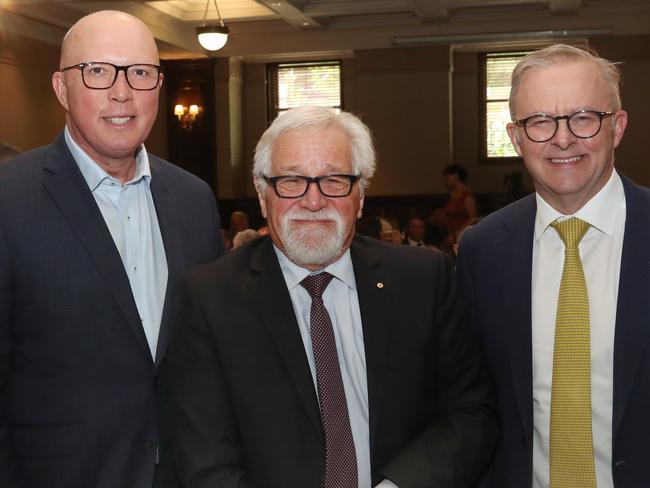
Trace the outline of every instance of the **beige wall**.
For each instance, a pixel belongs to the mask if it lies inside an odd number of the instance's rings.
[[[514,171],[519,171],[526,176],[525,183],[528,188],[533,188],[528,175],[521,164],[485,164],[479,162],[480,150],[479,145],[480,129],[479,110],[478,112],[480,94],[479,77],[479,54],[469,52],[456,52],[453,57],[454,67],[453,131],[455,136],[453,145],[454,149],[454,162],[463,165],[468,171],[470,185],[475,192],[482,193],[500,193],[503,189],[503,182],[506,175]]]
[[[0,46],[0,140],[25,150],[50,143],[64,126],[65,114],[58,102],[52,88],[51,81],[52,73],[58,68],[59,50],[51,45],[15,36],[11,36],[4,39]]]
[[[368,195],[426,194],[443,191],[438,169],[449,163],[451,155],[450,114],[450,70],[449,49],[445,47],[421,48],[356,51],[353,58],[343,60],[343,82],[344,108],[360,116],[370,127],[374,136],[378,154],[378,170],[369,190]],[[244,147],[245,155],[250,164],[255,145],[266,126],[266,99],[265,66],[261,64],[245,65],[244,78]]]
[[[344,108],[359,115],[372,130],[378,155],[378,170],[367,194],[375,195],[426,194],[442,190],[438,168],[449,163],[451,158],[450,131],[450,68],[449,49],[444,47],[357,51],[353,58],[344,60],[343,66],[344,80]]]
[[[472,187],[479,193],[500,193],[505,175],[522,167],[518,165],[486,165],[478,163],[478,57],[476,53],[459,52],[451,53],[449,47],[430,47],[356,51],[352,57],[343,60],[344,108],[360,115],[373,131],[378,152],[378,170],[368,195],[405,195],[445,193],[440,176],[442,168],[453,161],[468,167]],[[266,66],[261,63],[240,63],[224,59],[218,61],[215,72],[218,197],[223,198],[240,198],[254,195],[250,172],[254,148],[267,123],[266,94]],[[0,46],[0,139],[24,149],[49,143],[63,127],[64,115],[51,89],[50,78],[58,63],[58,49],[43,43],[11,37]],[[650,89],[650,36],[593,39],[592,44],[605,58],[620,61],[624,77],[622,92],[624,108],[629,111],[629,126],[621,146],[617,152],[617,165],[627,174],[641,184],[650,185],[650,166],[647,162],[647,139],[650,132]],[[158,120],[147,143],[149,150],[164,157],[167,153],[166,118],[164,111],[169,110],[163,86]]]
[[[620,62],[619,67],[623,75],[623,85],[621,89],[622,103],[623,107],[628,113],[628,125],[622,142],[616,152],[616,166],[624,173],[638,183],[650,187],[650,162],[648,141],[650,133],[650,36],[627,37],[593,40],[592,45],[602,57]]]
[[[476,53],[457,53],[452,56],[448,46],[356,51],[353,57],[343,60],[343,82],[344,108],[360,116],[373,132],[378,155],[378,170],[368,192],[369,196],[385,196],[447,193],[441,178],[442,169],[448,164],[457,162],[466,166],[470,174],[470,182],[477,192],[494,193],[501,191],[505,175],[517,169],[524,171],[520,165],[483,165],[478,163],[478,66]],[[244,73],[244,147],[249,161],[266,123],[265,68],[264,64],[247,64]]]
[[[49,44],[16,36],[4,38],[0,46],[0,124],[0,141],[10,144],[23,151],[50,143],[65,126],[65,111],[58,102],[51,85],[51,74],[58,68],[60,49]],[[162,157],[166,157],[167,151],[166,118],[164,112],[167,108],[164,84],[161,92],[158,118],[146,143],[148,150]]]

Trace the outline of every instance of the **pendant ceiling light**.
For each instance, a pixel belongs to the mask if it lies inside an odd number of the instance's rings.
[[[229,30],[223,23],[216,0],[213,0],[217,13],[219,25],[206,24],[210,0],[207,1],[202,25],[197,27],[196,30],[199,42],[206,50],[212,51],[216,51],[222,48],[226,43],[228,38]]]

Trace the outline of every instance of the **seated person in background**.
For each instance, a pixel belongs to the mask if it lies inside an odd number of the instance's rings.
[[[448,252],[450,243],[449,234],[446,223],[446,217],[443,209],[438,208],[429,215],[426,222],[426,228],[424,236],[424,241],[428,243],[428,244],[446,252]]]
[[[232,246],[233,251],[237,249],[246,243],[256,239],[260,237],[259,233],[253,229],[245,229],[240,231],[234,236]]]
[[[443,177],[445,185],[450,189],[450,196],[448,201],[443,209],[446,225],[449,235],[453,235],[461,229],[471,220],[477,218],[476,202],[471,189],[467,183],[468,174],[466,169],[458,164],[452,164],[445,167],[443,171]]]
[[[380,239],[384,242],[395,244],[402,244],[402,238],[401,233],[397,227],[392,225],[390,221],[382,217],[378,217],[381,226],[381,230]]]
[[[408,221],[404,229],[405,234],[402,243],[406,245],[422,247],[426,245],[424,238],[426,227],[426,223],[423,218],[416,216],[411,216]]]
[[[224,242],[227,250],[233,250],[233,240],[236,234],[239,232],[249,228],[249,223],[248,216],[245,212],[240,210],[236,210],[231,213],[229,221],[229,227],[227,231],[223,231]]]
[[[355,220],[361,215],[365,190],[375,170],[375,155],[369,130],[356,116],[321,107],[303,107],[287,111],[270,125],[255,148],[254,178],[263,215],[267,218],[271,234],[190,273],[179,308],[176,335],[168,360],[169,423],[174,435],[174,461],[184,485],[199,488],[372,488],[406,487],[469,488],[475,485],[492,456],[498,433],[493,395],[477,339],[466,323],[455,291],[454,274],[443,255],[389,244],[355,234]]]

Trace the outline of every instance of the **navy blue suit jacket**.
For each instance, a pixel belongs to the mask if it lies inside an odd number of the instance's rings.
[[[479,329],[487,359],[489,370],[497,390],[501,435],[492,465],[490,486],[497,488],[514,488],[531,487],[532,481],[533,414],[531,304],[531,277],[536,203],[534,195],[530,195],[489,216],[463,236],[457,268],[461,293],[471,320]],[[650,192],[622,176],[626,201],[626,219],[615,328],[614,358],[612,471],[616,488],[650,487],[650,351],[647,346],[650,335]]]
[[[157,357],[152,359],[122,260],[96,203],[61,135],[53,144],[29,152],[0,167],[0,487],[41,488],[151,488],[159,441],[157,405],[160,363],[170,336],[169,313],[179,279],[188,267],[218,257],[223,251],[214,196],[204,182],[163,160],[150,155],[152,193],[163,239],[169,272]]]

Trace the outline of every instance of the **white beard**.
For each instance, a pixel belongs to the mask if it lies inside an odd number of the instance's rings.
[[[282,218],[282,228],[280,233],[285,252],[291,261],[303,266],[320,266],[335,260],[342,252],[345,239],[345,231],[341,217],[335,209],[323,209],[317,212],[312,212],[307,210],[295,209],[287,212]],[[335,225],[334,232],[327,227],[309,226],[301,226],[292,222],[294,220],[325,220],[332,221]]]

